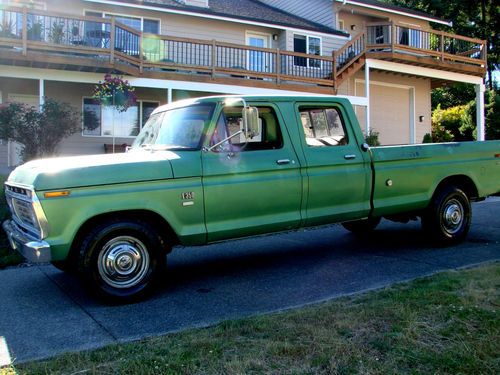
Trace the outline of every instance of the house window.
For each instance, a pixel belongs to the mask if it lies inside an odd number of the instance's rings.
[[[341,30],[345,30],[345,24],[344,20],[339,19],[338,21],[339,25],[339,29]]]
[[[386,41],[384,29],[384,26],[375,26],[375,30],[374,28],[375,34],[375,44],[381,44],[388,43],[388,41]]]
[[[108,18],[115,17],[115,20],[138,31],[142,31],[148,33],[159,34],[160,30],[160,21],[156,19],[150,19],[146,18],[121,15],[110,13],[104,13],[92,11],[86,11],[84,15],[95,17],[103,17]]]
[[[296,34],[294,37],[294,52],[306,53],[307,54],[321,56],[321,39],[322,38]],[[321,60],[313,59],[302,57],[294,57],[294,65],[299,66],[319,68],[321,64]]]
[[[149,116],[158,105],[158,102],[139,101],[133,106],[129,107],[126,111],[122,112],[115,111],[112,107],[103,106],[97,101],[91,98],[83,98],[83,136],[91,136],[124,137],[124,138],[137,136],[140,130],[147,120]]]

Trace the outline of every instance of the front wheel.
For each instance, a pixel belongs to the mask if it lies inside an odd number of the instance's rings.
[[[436,244],[445,246],[455,244],[464,240],[468,233],[470,226],[472,213],[469,199],[465,193],[460,189],[454,186],[449,186],[439,191],[435,195],[426,211],[422,217],[422,227]]]
[[[149,291],[165,266],[165,245],[164,241],[155,228],[146,222],[138,220],[109,220],[98,225],[91,231],[87,235],[82,242],[80,253],[79,270],[87,287],[98,295],[114,302],[128,302],[139,298]]]

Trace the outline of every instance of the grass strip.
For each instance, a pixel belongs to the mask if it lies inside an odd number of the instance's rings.
[[[4,369],[4,373],[35,374],[264,374],[496,374],[500,366],[500,323],[498,318],[500,277],[500,263],[467,270],[447,272],[377,291],[294,310],[246,319],[227,321],[205,329],[196,329],[126,344],[114,345],[88,352],[68,354],[49,360],[26,364]]]
[[[0,269],[10,266],[16,265],[24,261],[22,256],[15,252],[10,249],[5,233],[0,225]],[[4,190],[3,186],[8,176],[0,175],[0,224],[9,217],[9,213],[7,205],[5,198]]]

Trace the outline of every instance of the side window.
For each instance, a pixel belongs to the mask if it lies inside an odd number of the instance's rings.
[[[225,107],[222,112],[217,122],[216,129],[212,137],[211,146],[233,135],[230,139],[219,147],[219,151],[248,151],[277,149],[283,147],[283,140],[278,120],[274,109],[270,107],[258,107],[259,115],[259,122],[260,134],[252,139],[245,139],[244,134],[234,135],[238,132],[243,129],[242,112],[242,107]]]
[[[299,109],[301,121],[304,131],[305,139],[308,146],[316,147],[337,146],[346,145],[348,142],[348,138],[340,114],[336,108],[301,108]]]

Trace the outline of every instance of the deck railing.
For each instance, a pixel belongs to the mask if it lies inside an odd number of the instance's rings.
[[[218,75],[223,75],[235,78],[247,78],[274,81],[278,83],[283,80],[334,86],[331,78],[332,66],[332,58],[280,50],[225,43],[213,40],[190,39],[143,33],[117,22],[112,18],[80,17],[55,14],[43,11],[23,8],[2,8],[0,12],[0,45],[20,48],[24,55],[28,51],[46,51],[51,50],[61,55],[90,55],[101,60],[109,59],[109,63],[122,63],[141,72],[149,70],[170,73],[192,73]]]
[[[400,52],[425,57],[434,57],[442,61],[457,62],[484,67],[486,64],[486,42],[482,40],[470,38],[435,30],[415,28],[400,24],[392,23],[371,23],[367,25],[367,51],[376,52]]]
[[[369,24],[366,31],[355,37],[331,56],[323,56],[220,42],[215,40],[191,39],[143,33],[109,18],[61,15],[50,12],[24,8],[0,7],[0,47],[13,47],[25,56],[29,51],[48,52],[55,54],[51,61],[65,58],[65,62],[72,58],[89,56],[88,65],[105,62],[130,74],[153,72],[169,74],[189,74],[210,75],[213,80],[217,77],[252,79],[280,83],[288,81],[334,87],[336,76],[366,52],[402,52],[408,55],[425,56],[461,64],[485,66],[486,60],[485,42],[438,31],[417,29],[394,23]],[[84,59],[78,59],[78,64],[85,64]]]
[[[360,33],[350,41],[338,50],[333,53],[334,71],[332,76],[336,77],[344,71],[351,65],[361,56],[366,52],[366,37],[365,33]]]

